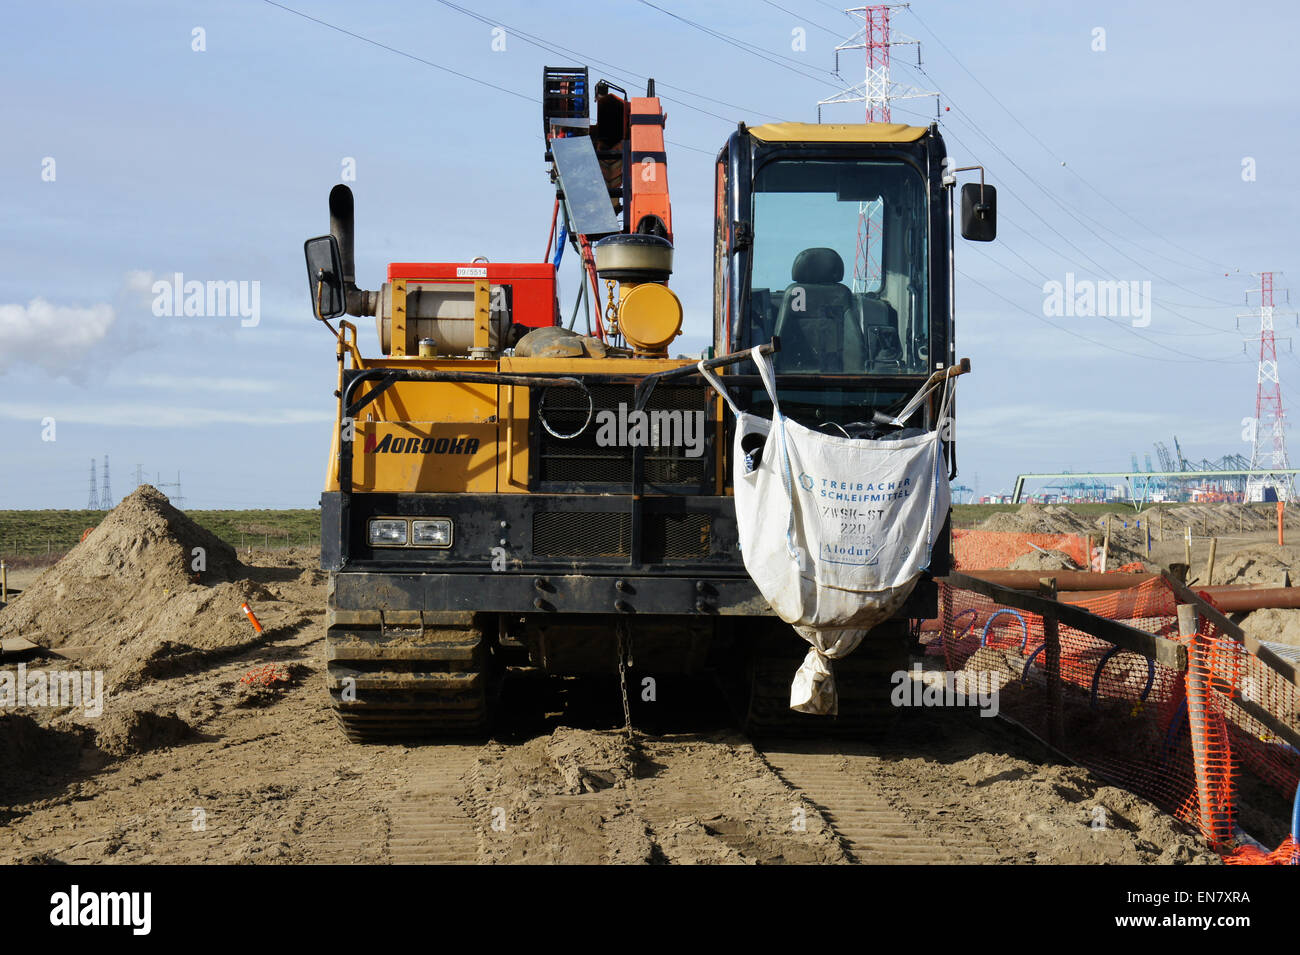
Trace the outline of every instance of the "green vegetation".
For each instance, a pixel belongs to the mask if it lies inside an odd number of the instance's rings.
[[[187,516],[235,547],[281,547],[295,545],[315,546],[319,540],[320,512],[316,509],[294,510],[229,510],[187,511]],[[56,556],[66,552],[80,540],[86,529],[96,527],[108,512],[81,510],[0,510],[0,555],[6,558]]]
[[[297,545],[319,546],[320,513],[318,509],[291,510],[222,510],[186,511],[189,517],[235,547],[281,547]],[[77,543],[86,529],[96,527],[107,512],[82,510],[0,510],[0,558],[60,556]],[[968,504],[953,506],[953,526],[963,528],[973,527],[995,513],[1017,511],[1020,505],[1004,504]],[[1133,512],[1132,505],[1120,503],[1070,503],[1068,509],[1082,516]],[[1178,504],[1145,505],[1141,514],[1153,517],[1157,507],[1167,509]],[[1251,505],[1265,514],[1273,514],[1274,504]]]

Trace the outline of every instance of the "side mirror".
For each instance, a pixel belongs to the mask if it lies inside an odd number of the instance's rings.
[[[986,242],[996,239],[996,221],[997,201],[996,190],[993,186],[980,183],[967,183],[962,186],[961,195],[961,232],[964,239]]]
[[[339,317],[345,313],[346,303],[343,280],[342,261],[338,244],[333,235],[325,235],[307,240],[304,247],[312,306],[317,318],[323,320]]]

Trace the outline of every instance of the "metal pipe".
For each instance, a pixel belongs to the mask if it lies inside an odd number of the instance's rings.
[[[1248,612],[1259,609],[1300,609],[1300,588],[1211,587],[1195,589],[1210,596],[1218,609],[1224,613]],[[1076,604],[1123,595],[1127,590],[1081,590],[1063,591],[1058,594],[1058,599],[1065,603]]]
[[[353,195],[349,187],[339,183],[333,187],[329,195],[330,232],[337,242],[340,254],[342,270],[342,278],[346,287],[355,287],[354,226],[354,202]]]
[[[340,254],[346,313],[356,316],[375,316],[379,301],[379,293],[360,289],[355,283],[354,226],[354,199],[350,188],[342,183],[334,186],[329,195],[330,231],[338,246]]]
[[[1159,579],[1159,575],[1150,573],[1116,573],[1102,574],[1083,571],[1052,571],[1051,575],[1057,579],[1059,589],[1070,591],[1089,591],[1127,589],[1153,579]],[[1045,571],[1027,571],[996,569],[963,570],[963,574],[1006,587],[1033,592],[1037,590],[1039,579],[1044,575]]]
[[[634,409],[642,410],[658,382],[700,375],[699,369],[696,363],[647,375],[641,378],[634,391]],[[761,354],[769,357],[779,351],[781,347],[779,336],[774,336],[769,342],[723,356],[704,361],[703,366],[710,370],[738,363],[752,358],[752,353],[756,351]]]
[[[1233,613],[1267,608],[1288,609],[1300,609],[1300,588],[1285,588],[1247,589],[1224,591],[1215,588],[1207,590],[1218,609],[1224,613]]]

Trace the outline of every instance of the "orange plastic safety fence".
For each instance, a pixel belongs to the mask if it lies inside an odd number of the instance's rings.
[[[1288,837],[1274,852],[1267,852],[1251,845],[1239,846],[1225,856],[1224,863],[1231,865],[1291,865],[1300,864],[1300,846],[1293,837]]]
[[[286,683],[290,681],[291,677],[287,668],[279,664],[268,664],[249,671],[239,679],[239,683],[247,685],[255,685],[270,686],[276,683]]]
[[[1175,597],[1163,581],[1155,578],[1136,588],[1099,595],[1080,604],[1091,612],[1188,645],[1190,669],[1183,673],[1065,625],[1059,624],[1061,697],[1059,749],[1103,778],[1147,798],[1196,827],[1214,846],[1227,849],[1234,837],[1239,786],[1267,789],[1289,805],[1300,779],[1300,752],[1284,743],[1240,705],[1243,696],[1273,714],[1295,720],[1300,708],[1296,688],[1235,642],[1212,628],[1190,640],[1178,634]],[[941,584],[939,644],[949,671],[977,671],[998,686],[999,713],[1046,740],[1051,737],[1042,617],[1002,605],[980,595]]]
[[[1191,732],[1191,747],[1197,782],[1197,804],[1194,819],[1205,837],[1216,849],[1226,845],[1232,838],[1234,826],[1233,770],[1232,751],[1227,724],[1223,711],[1222,694],[1232,695],[1236,690],[1237,665],[1235,650],[1242,649],[1230,640],[1197,634],[1190,640],[1187,677],[1188,719]]]
[[[1019,557],[1032,553],[1037,548],[1064,552],[1080,567],[1088,567],[1087,538],[1072,534],[1045,534],[953,529],[952,534],[954,569],[980,569],[1005,568]]]

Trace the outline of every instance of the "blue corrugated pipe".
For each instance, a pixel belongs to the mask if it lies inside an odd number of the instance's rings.
[[[991,626],[997,618],[1006,615],[1014,617],[1021,623],[1023,636],[1020,652],[1024,652],[1029,639],[1027,624],[1024,617],[1019,613],[1013,610],[1004,609],[998,611],[989,617],[986,623],[981,636],[981,646],[987,646],[987,640]]]

